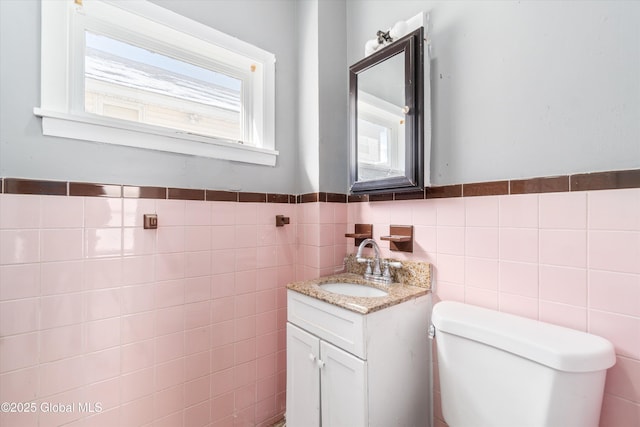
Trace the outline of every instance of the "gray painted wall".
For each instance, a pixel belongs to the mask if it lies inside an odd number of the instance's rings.
[[[276,55],[276,149],[280,151],[276,167],[259,166],[95,143],[42,136],[40,120],[33,115],[33,108],[39,106],[40,72],[40,0],[0,0],[0,176],[112,183],[287,193],[297,193],[295,180],[298,151],[297,146],[297,45],[295,40],[296,24],[295,2],[285,0],[244,0],[222,1],[178,0],[153,0],[157,4],[272,52]]]
[[[405,20],[422,11],[430,12],[432,27],[432,116],[433,120],[431,172],[432,184],[437,185],[611,170],[635,169],[640,167],[640,17],[640,3],[628,1],[503,1],[348,0],[347,5],[347,55],[349,64],[363,58],[365,41],[372,38],[378,29],[387,29],[399,20]]]
[[[276,147],[281,153],[274,168],[49,137],[41,135],[40,120],[33,115],[33,108],[39,106],[40,60],[40,0],[0,0],[0,176],[165,186],[298,193],[314,191],[347,192],[347,66],[362,58],[364,42],[380,30],[422,11],[431,12],[433,124],[431,178],[435,185],[635,168],[640,168],[640,26],[640,3],[625,1],[496,1],[358,0],[338,1],[320,0],[315,17],[318,26],[315,39],[299,39],[298,30],[305,25],[298,12],[308,7],[307,0],[152,0],[160,5],[275,53],[276,57]],[[303,75],[310,64],[318,71],[311,98],[300,95],[309,88]],[[309,127],[302,113],[311,110],[315,113],[315,137],[307,138]],[[345,32],[346,43],[339,42]]]
[[[346,19],[346,4],[349,0],[320,1],[319,16],[320,27],[319,42],[319,97],[320,115],[319,120],[320,137],[319,141],[320,191],[339,193],[346,193],[348,189],[348,158],[349,152],[348,129],[348,73],[346,35],[347,30]]]
[[[318,85],[319,73],[318,33],[319,29],[318,15],[319,4],[318,0],[307,0],[297,3],[297,32],[296,37],[298,41],[298,69],[299,75],[297,88],[298,92],[298,112],[296,118],[298,122],[299,158],[297,171],[298,192],[302,194],[319,191],[319,113],[319,89]]]
[[[345,0],[306,0],[297,2],[299,62],[299,103],[298,122],[300,139],[299,152],[300,159],[297,176],[299,193],[322,192],[345,193],[348,188],[347,167],[348,145],[348,76],[346,58],[346,11]]]

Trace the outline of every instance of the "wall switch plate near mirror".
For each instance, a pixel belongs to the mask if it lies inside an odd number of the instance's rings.
[[[384,39],[384,45],[375,49],[367,49],[371,54],[349,68],[350,78],[350,193],[355,194],[375,194],[421,190],[429,183],[430,123],[429,57],[424,48],[425,40],[426,14],[420,14],[406,22],[408,28],[417,28],[397,40]]]

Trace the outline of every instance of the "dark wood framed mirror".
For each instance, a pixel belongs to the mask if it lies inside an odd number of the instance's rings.
[[[421,27],[349,67],[350,161],[350,193],[355,194],[374,194],[420,190],[424,187],[424,31]]]

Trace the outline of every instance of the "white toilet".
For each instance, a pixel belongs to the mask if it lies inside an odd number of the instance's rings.
[[[605,380],[606,370],[616,363],[613,345],[604,338],[578,331],[478,307],[451,301],[444,301],[435,305],[432,316],[436,339],[443,415],[449,427],[571,427],[597,427],[599,420]]]

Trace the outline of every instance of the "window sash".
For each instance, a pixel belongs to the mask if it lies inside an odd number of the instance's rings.
[[[74,5],[72,0],[67,0],[61,8],[61,3],[42,0],[42,107],[34,109],[35,113],[43,118],[43,129],[59,132],[69,131],[69,135],[55,135],[65,137],[136,146],[153,149],[262,164],[274,165],[278,152],[274,149],[275,59],[273,55],[261,49],[145,1],[112,2],[108,1],[84,0],[82,8]],[[84,111],[84,34],[86,30],[116,38],[204,68],[222,70],[240,78],[245,88],[242,95],[244,124],[242,145],[224,139],[159,128],[88,114]],[[136,135],[128,135],[124,140],[108,141],[99,133],[120,127],[118,133],[144,132],[150,135],[161,136],[173,140],[173,146],[165,141],[155,147],[148,141],[142,144],[135,144]],[[140,29],[140,19],[152,23],[143,30],[130,31],[126,28]],[[222,147],[218,150],[193,148],[204,144]],[[235,144],[241,152],[230,155],[229,144]],[[72,127],[80,123],[83,130],[74,132]],[[246,161],[242,159],[241,151],[247,152]],[[199,53],[212,51],[216,54],[204,55]],[[260,152],[259,159],[254,158],[254,152]],[[239,62],[243,70],[237,72]],[[190,46],[185,51],[180,45]],[[114,26],[109,20],[120,24]]]
[[[85,29],[83,47],[86,53],[77,56],[77,75],[83,75],[72,83],[78,85],[78,89],[74,91],[78,96],[72,102],[72,110],[88,114],[107,116],[99,107],[108,101],[119,103],[122,107],[139,110],[137,118],[127,120],[150,124],[221,139],[251,144],[250,130],[248,125],[253,115],[249,88],[251,84],[249,73],[241,73],[237,70],[229,69],[221,64],[209,64],[205,66],[190,61],[178,60],[149,46],[134,45],[129,41],[123,42],[114,34],[98,34],[91,29]],[[216,106],[213,85],[206,85],[202,82],[177,75],[166,68],[167,73],[181,79],[182,87],[160,78],[147,77],[138,72],[136,81],[129,85],[124,81],[113,82],[109,78],[109,65],[104,65],[106,78],[101,79],[87,75],[87,34],[95,35],[126,44],[136,49],[143,49],[163,57],[161,62],[174,61],[197,67],[203,71],[214,73],[234,80],[239,86],[237,110],[231,107],[226,115],[224,106]],[[218,131],[214,128],[209,129],[181,123],[178,119],[182,116],[197,116],[205,119],[209,117],[210,121],[220,118],[224,121],[223,117],[216,115],[217,111],[236,123],[227,133],[233,136],[226,136],[223,130]],[[194,100],[189,91],[184,89],[185,85],[199,85],[201,94],[211,89],[210,99],[203,97]],[[94,109],[88,112],[88,97],[91,93],[87,83],[96,91],[94,97]],[[165,112],[164,121],[157,115],[154,121],[151,113],[160,109]],[[124,58],[117,72],[129,66]],[[137,72],[138,68],[132,67],[132,71]]]

